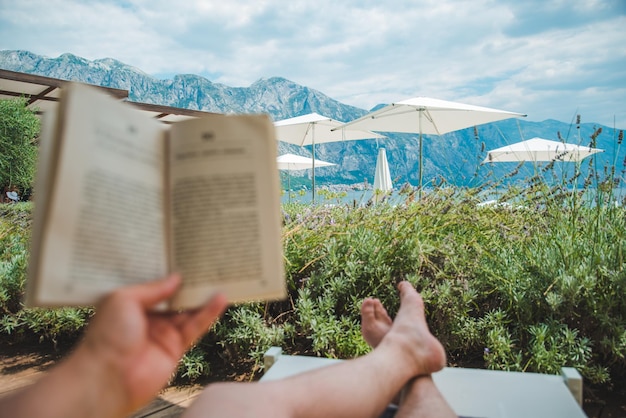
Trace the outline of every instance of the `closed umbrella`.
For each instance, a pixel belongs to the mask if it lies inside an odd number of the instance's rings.
[[[277,140],[283,141],[301,146],[306,146],[311,145],[312,149],[312,201],[315,202],[315,144],[334,142],[349,140],[358,140],[372,138],[383,138],[383,136],[372,132],[355,128],[336,130],[334,129],[343,125],[343,123],[325,116],[315,113],[305,115],[274,122]]]
[[[489,151],[483,163],[492,162],[548,161],[556,161],[577,162],[589,156],[599,152],[605,152],[601,149],[554,141],[536,137],[531,139],[523,141]]]
[[[383,132],[419,133],[419,190],[421,195],[422,177],[422,134],[438,135],[474,126],[515,117],[524,117],[524,114],[506,111],[425,97],[417,97],[388,105],[351,122],[345,124],[339,129],[360,129]]]
[[[382,196],[393,189],[393,186],[388,163],[386,155],[386,151],[384,148],[380,148],[378,154],[376,165],[374,181],[374,199],[377,203],[381,198]]]

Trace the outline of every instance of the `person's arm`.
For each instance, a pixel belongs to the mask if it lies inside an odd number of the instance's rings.
[[[215,295],[199,310],[177,313],[156,313],[151,310],[156,304],[169,298],[180,284],[180,276],[173,275],[159,281],[125,288],[110,295],[100,303],[82,341],[71,355],[34,384],[0,400],[0,417],[24,418],[120,417],[125,416],[149,402],[165,386],[175,370],[179,360],[191,345],[204,333],[226,308],[227,302],[223,295]]]

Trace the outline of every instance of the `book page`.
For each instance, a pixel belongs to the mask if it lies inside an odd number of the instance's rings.
[[[276,142],[271,121],[266,115],[212,115],[207,117],[178,123],[172,127],[170,141],[170,215],[173,262],[173,268],[183,274],[183,288],[174,302],[175,306],[181,307],[201,304],[216,291],[224,292],[230,301],[273,299],[285,297],[285,287],[282,254],[278,171],[276,165]]]
[[[46,222],[49,211],[49,207],[50,191],[52,190],[54,177],[51,173],[55,170],[56,150],[56,132],[58,128],[57,119],[57,112],[55,108],[44,113],[42,117],[41,128],[39,139],[37,166],[33,195],[33,200],[35,203],[35,209],[33,213],[33,221],[30,250],[30,260],[38,260],[42,245],[43,229]],[[30,262],[28,266],[28,275],[33,279],[26,282],[25,303],[28,307],[35,304],[35,295],[38,284],[36,280],[39,275],[39,263],[35,262]]]
[[[40,236],[42,240],[37,259],[30,261],[38,264],[36,282],[35,297],[29,299],[38,305],[92,305],[100,296],[118,287],[162,277],[167,271],[163,190],[164,186],[164,140],[163,125],[133,108],[85,85],[71,84],[65,89],[59,118],[58,159],[56,172],[49,173],[54,177],[51,190],[45,191],[49,197],[45,222]],[[40,206],[35,202],[36,213]]]

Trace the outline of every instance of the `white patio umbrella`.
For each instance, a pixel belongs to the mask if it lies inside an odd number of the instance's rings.
[[[313,166],[313,159],[311,158],[288,153],[277,157],[277,165],[279,170],[288,170],[293,171],[298,170],[311,169]],[[320,160],[316,160],[315,163],[317,167],[332,166],[336,165],[336,164]]]
[[[585,158],[599,152],[604,152],[604,150],[544,139],[536,137],[531,139],[523,141],[489,151],[485,159],[482,164],[493,162],[520,162],[524,161],[541,162],[557,161],[572,162],[579,162]]]
[[[375,172],[374,181],[374,201],[378,202],[382,196],[393,189],[393,186],[388,163],[386,155],[386,151],[384,148],[380,148],[378,153]]]
[[[488,151],[487,156],[482,163],[492,162],[549,161],[556,161],[577,162],[589,156],[599,152],[603,152],[605,150],[566,143],[536,137],[531,139]]]
[[[518,113],[424,97],[417,97],[388,105],[351,122],[342,125],[341,129],[362,129],[383,132],[419,133],[419,190],[421,195],[422,177],[422,134],[438,135],[470,127],[515,117],[525,117],[525,114]]]
[[[315,145],[321,143],[335,142],[349,140],[357,140],[373,138],[383,138],[384,136],[368,131],[357,128],[351,129],[333,130],[343,125],[343,123],[334,119],[314,113],[278,121],[274,123],[277,140],[283,141],[301,146],[311,145],[312,149],[312,201],[315,202]]]
[[[277,166],[279,170],[295,171],[299,170],[312,169],[313,167],[314,160],[311,158],[288,153],[277,157]],[[314,161],[318,168],[319,167],[332,166],[336,165],[336,164],[320,160]],[[289,192],[291,189],[290,184],[291,174],[289,174],[288,181],[288,186]]]

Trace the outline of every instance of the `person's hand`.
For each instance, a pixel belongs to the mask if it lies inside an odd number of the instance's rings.
[[[88,358],[104,367],[107,384],[102,390],[117,391],[116,401],[120,401],[125,413],[129,412],[145,404],[155,397],[160,389],[164,387],[175,371],[179,360],[195,341],[202,336],[227,307],[227,299],[220,294],[214,296],[203,306],[196,310],[176,313],[161,313],[151,310],[155,305],[171,297],[181,283],[180,275],[174,274],[162,280],[121,289],[104,298],[96,309],[96,313],[86,332],[83,343],[79,347],[76,354]]]
[[[87,329],[83,340],[72,354],[32,385],[0,398],[0,417],[23,418],[106,418],[123,417],[152,400],[165,385],[176,369],[179,360],[185,352],[204,333],[226,308],[228,300],[220,294],[214,296],[203,306],[196,310],[177,313],[157,313],[151,308],[173,296],[180,283],[180,275],[172,275],[162,280],[120,289],[103,299],[97,306],[96,313]]]

